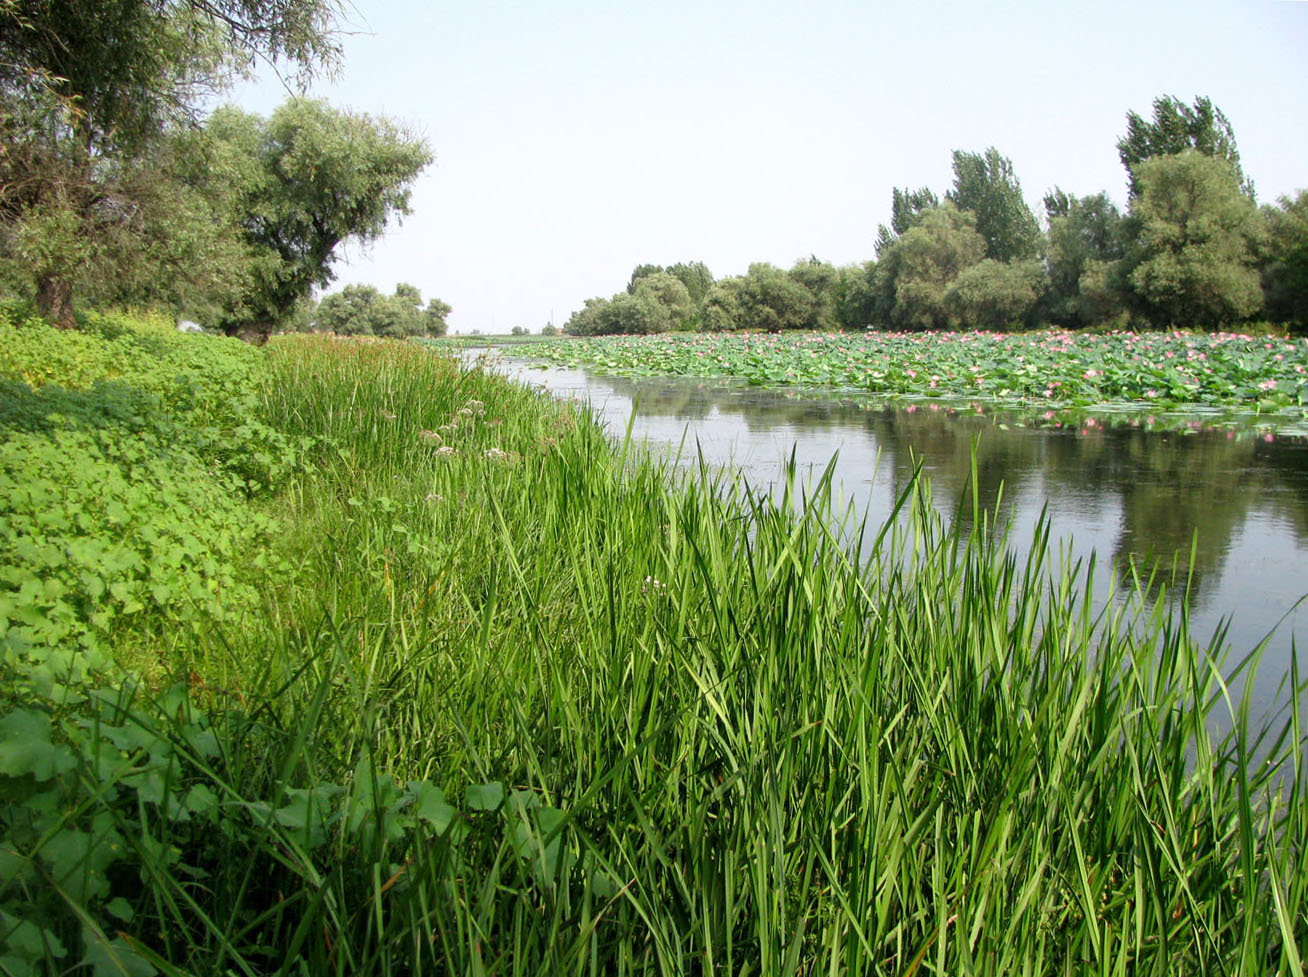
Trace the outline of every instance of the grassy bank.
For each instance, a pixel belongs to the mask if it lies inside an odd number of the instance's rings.
[[[404,344],[293,338],[261,351],[104,320],[91,337],[2,323],[5,494],[0,495],[5,676],[0,722],[0,964],[11,973],[418,973],[1302,973],[1308,820],[1302,793],[1305,735],[1289,691],[1276,730],[1251,729],[1216,664],[1176,620],[1140,605],[1100,615],[1084,601],[1092,568],[1058,566],[1055,543],[1015,556],[992,534],[947,529],[915,483],[895,524],[840,529],[825,484],[807,487],[806,506],[772,505],[721,475],[682,485],[666,468],[609,444],[583,413]],[[69,479],[86,458],[94,463],[102,495]],[[14,362],[74,364],[37,377]],[[1302,774],[1283,782],[1254,753]]]

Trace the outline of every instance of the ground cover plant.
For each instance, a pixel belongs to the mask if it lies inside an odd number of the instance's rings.
[[[1110,403],[1157,407],[1211,406],[1262,412],[1288,411],[1299,418],[1308,402],[1308,340],[1221,333],[1110,333],[870,332],[863,334],[676,334],[647,337],[604,337],[532,345],[531,357],[629,376],[676,375],[737,378],[759,385],[810,385],[851,389],[904,398],[970,398],[1052,409]]]
[[[89,667],[76,641],[35,642],[16,618],[0,640],[0,970],[9,973],[674,974],[1303,973],[1308,834],[1300,676],[1292,673],[1273,727],[1251,725],[1239,691],[1257,662],[1222,661],[1155,602],[1091,605],[1093,566],[1065,566],[1043,530],[1031,553],[1013,554],[978,511],[966,531],[942,519],[919,480],[886,526],[862,526],[837,510],[825,480],[768,499],[721,472],[686,481],[624,444],[612,445],[583,412],[407,344],[295,336],[256,352],[215,337],[185,337],[198,363],[240,356],[258,395],[249,418],[294,451],[265,478],[237,480],[224,456],[187,449],[232,498],[231,517],[262,528],[233,538],[220,561],[248,591],[235,606],[147,600],[133,626],[101,628],[102,660]],[[139,444],[161,466],[214,417],[160,397],[133,411],[98,410],[108,446],[146,424],[173,424],[173,436]],[[97,497],[43,503],[93,539],[103,535]],[[47,565],[15,542],[1,596],[11,599]],[[135,369],[149,379],[176,362],[173,340],[140,344]],[[151,481],[123,471],[164,522],[187,523]],[[14,328],[3,347],[58,346],[61,334]],[[109,359],[121,336],[51,357]],[[28,502],[0,495],[0,530]],[[0,396],[24,404],[39,392],[14,380]],[[93,594],[67,612],[89,616],[103,603]],[[124,673],[154,655],[144,681]]]

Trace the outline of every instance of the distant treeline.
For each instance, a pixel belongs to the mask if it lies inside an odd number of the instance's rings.
[[[313,332],[398,338],[421,336],[444,336],[447,330],[446,318],[453,308],[439,299],[433,298],[424,307],[420,289],[408,283],[398,283],[392,295],[385,295],[372,285],[354,284],[345,286],[341,291],[328,294],[316,302],[307,302],[281,325],[286,332]]]
[[[970,328],[1018,329],[1049,325],[1065,327],[1220,327],[1260,318],[1302,329],[1308,325],[1308,191],[1260,208],[1242,171],[1231,124],[1209,99],[1198,97],[1192,107],[1168,95],[1154,101],[1152,121],[1128,112],[1128,128],[1116,147],[1129,176],[1128,212],[1122,213],[1105,192],[1079,198],[1056,187],[1044,197],[1044,222],[1028,208],[1010,161],[992,147],[981,153],[953,153],[954,183],[941,200],[931,188],[893,189],[891,225],[879,227],[875,260],[839,268],[812,256],[785,270],[767,263],[752,264],[745,275],[715,280],[703,262],[637,266],[624,293],[588,300],[563,327],[570,334],[652,333],[673,330],[828,330],[873,327],[913,330]]]

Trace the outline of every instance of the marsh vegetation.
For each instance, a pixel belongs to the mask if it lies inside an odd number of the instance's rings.
[[[585,412],[406,344],[288,337],[263,350],[104,319],[96,333],[5,326],[5,476],[29,487],[5,492],[5,654],[3,775],[5,967],[16,972],[95,965],[172,972],[531,973],[867,973],[1300,972],[1305,929],[1304,730],[1293,693],[1266,727],[1234,703],[1258,661],[1220,661],[1160,604],[1130,599],[1105,612],[1085,599],[1100,568],[1062,563],[1044,531],[1017,553],[979,505],[968,525],[942,521],[923,477],[904,484],[896,520],[860,526],[831,502],[830,481],[791,480],[775,505],[725,473],[690,479],[604,435]],[[118,548],[95,572],[57,560],[108,536]],[[95,465],[102,498],[66,485],[58,459]],[[205,552],[168,563],[162,525]],[[204,494],[207,505],[176,506],[181,491]],[[64,634],[42,630],[57,607]]]

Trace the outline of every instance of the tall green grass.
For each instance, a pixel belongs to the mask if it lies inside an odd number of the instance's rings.
[[[10,715],[45,717],[60,762],[20,775],[65,792],[66,827],[95,837],[95,818],[137,855],[103,893],[65,899],[64,941],[122,950],[166,973],[773,974],[1302,974],[1308,839],[1300,676],[1292,672],[1274,728],[1251,725],[1238,682],[1251,673],[1197,645],[1161,601],[1092,603],[1094,564],[1069,564],[1042,524],[1030,552],[1016,553],[981,519],[945,523],[916,479],[885,526],[860,525],[840,511],[826,478],[764,498],[727,474],[684,479],[628,444],[611,445],[582,412],[406,345],[293,339],[272,346],[262,419],[309,454],[265,512],[280,527],[258,614],[179,637],[162,652],[191,688],[70,702],[28,685]],[[0,898],[59,870],[39,851],[58,835],[58,821],[5,850],[31,870],[0,877]],[[124,730],[150,731],[119,768],[96,765],[96,742],[136,743]],[[127,902],[131,922],[99,923],[112,891]],[[149,757],[170,774],[155,794],[136,768]],[[7,817],[35,815],[10,797]],[[146,858],[163,843],[175,860]]]

